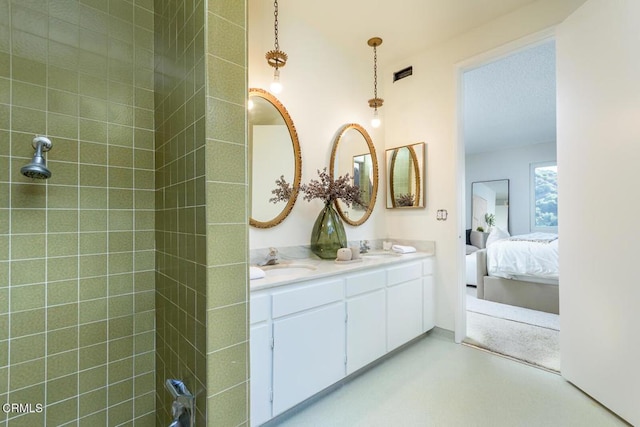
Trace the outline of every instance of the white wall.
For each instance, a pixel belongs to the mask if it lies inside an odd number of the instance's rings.
[[[510,231],[511,235],[530,233],[530,163],[556,160],[556,142],[512,148],[511,149],[467,155],[465,159],[466,201],[466,228],[471,227],[471,188],[473,182],[505,179],[509,179],[509,217]]]
[[[387,220],[389,235],[405,238],[421,238],[435,240],[438,258],[437,281],[437,304],[436,325],[453,331],[455,309],[458,302],[457,276],[463,262],[463,257],[458,245],[458,239],[464,239],[464,212],[458,212],[458,188],[464,188],[463,172],[458,179],[457,172],[458,157],[457,144],[457,65],[475,56],[497,49],[505,49],[505,45],[558,24],[585,0],[540,0],[442,44],[399,63],[390,68],[396,70],[413,64],[413,76],[384,87],[386,115],[386,140],[388,146],[401,145],[412,142],[425,141],[428,147],[427,184],[427,209],[423,211],[388,211]],[[449,221],[436,221],[436,209],[448,209]],[[462,218],[459,231],[456,218]]]
[[[562,222],[559,228],[561,273],[560,299],[561,327],[561,369],[563,376],[634,425],[640,425],[640,345],[637,320],[640,303],[640,287],[638,283],[638,243],[640,236],[637,168],[640,163],[640,54],[640,2],[636,0],[590,0],[558,28],[557,41],[559,217]]]
[[[405,142],[422,140],[428,143],[429,162],[427,211],[423,212],[391,212],[388,216],[389,235],[405,237],[416,235],[421,238],[428,236],[435,240],[438,254],[438,282],[437,325],[447,329],[454,329],[454,315],[457,302],[457,274],[461,256],[458,252],[458,238],[464,238],[464,233],[459,234],[456,220],[459,214],[457,206],[457,155],[457,80],[456,65],[472,57],[497,48],[523,37],[556,25],[584,1],[538,1],[441,45],[399,63],[392,69],[398,69],[412,64],[414,75],[391,86],[384,86],[387,99],[387,143],[401,144]],[[441,222],[435,220],[435,210],[443,208],[449,211],[449,221]]]
[[[370,61],[358,62],[305,23],[289,19],[295,8],[305,8],[304,2],[290,2],[279,10],[279,48],[289,55],[286,66],[281,69],[281,79],[284,89],[277,97],[287,109],[295,125],[299,138],[302,157],[302,183],[317,177],[317,169],[328,168],[334,136],[341,126],[348,123],[358,123],[367,130],[376,148],[379,166],[383,166],[384,144],[382,127],[375,130],[370,126],[372,111],[367,102],[373,95],[373,70]],[[248,0],[248,64],[249,86],[268,90],[273,74],[264,57],[266,52],[273,49],[273,2],[261,0]],[[279,225],[270,229],[250,228],[250,245],[251,249],[277,246],[308,245],[312,226],[323,205],[321,201],[306,202],[300,196],[288,217]],[[357,228],[344,223],[348,240],[371,239],[385,237],[384,212],[384,173],[381,167],[378,196],[373,213],[365,223]],[[363,50],[372,49],[362,40]],[[384,121],[384,107],[380,113]]]
[[[540,0],[433,48],[419,53],[385,69],[379,69],[379,93],[386,103],[380,110],[383,126],[374,131],[370,126],[371,111],[367,103],[372,91],[371,61],[358,62],[309,26],[287,18],[294,8],[304,8],[304,2],[294,2],[280,9],[280,46],[290,57],[280,74],[285,89],[278,97],[288,110],[299,134],[302,154],[303,182],[315,177],[315,171],[328,165],[333,137],[342,124],[353,122],[363,125],[370,134],[376,147],[379,165],[384,165],[384,149],[420,142],[427,143],[426,209],[394,210],[384,208],[385,174],[381,167],[377,202],[371,218],[360,227],[345,226],[349,240],[380,238],[422,239],[435,241],[438,258],[437,273],[437,326],[453,331],[456,296],[456,284],[458,256],[456,250],[459,236],[457,224],[458,208],[456,109],[457,105],[456,64],[478,55],[558,24],[585,0]],[[273,74],[263,55],[273,48],[273,3],[257,0],[248,0],[249,28],[249,87],[268,88]],[[299,199],[288,218],[278,226],[264,230],[250,228],[250,248],[308,244],[310,229],[321,207],[319,200],[309,203]],[[413,64],[413,76],[391,84],[392,72]],[[448,209],[448,221],[436,221],[436,209]],[[464,239],[464,222],[460,227]],[[367,49],[365,39],[362,48]]]

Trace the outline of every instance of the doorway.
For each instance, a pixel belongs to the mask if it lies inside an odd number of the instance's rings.
[[[486,240],[512,236],[524,236],[536,230],[531,229],[531,215],[537,214],[531,200],[530,169],[532,164],[556,161],[555,106],[555,43],[549,33],[470,60],[458,68],[459,132],[458,144],[459,156],[458,176],[459,180],[461,255],[459,274],[460,311],[457,317],[462,327],[456,326],[456,340],[559,372],[559,316],[521,306],[508,304],[484,295],[482,277],[475,277],[479,264],[486,265]],[[478,256],[476,250],[485,251],[482,260]]]

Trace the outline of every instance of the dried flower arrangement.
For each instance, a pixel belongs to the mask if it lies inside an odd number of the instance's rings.
[[[415,202],[413,194],[408,193],[406,194],[401,194],[396,197],[396,205],[399,207],[403,207],[414,206]]]
[[[316,199],[321,199],[327,204],[339,199],[348,207],[352,205],[358,205],[366,208],[361,196],[361,191],[359,186],[351,184],[352,179],[348,173],[335,179],[327,172],[326,166],[322,171],[317,170],[320,179],[311,179],[308,184],[303,184],[298,188],[294,188],[285,180],[283,176],[276,180],[276,187],[272,192],[275,196],[269,199],[270,203],[275,203],[289,200],[291,196],[295,194],[299,191],[304,193],[303,199],[309,201]]]

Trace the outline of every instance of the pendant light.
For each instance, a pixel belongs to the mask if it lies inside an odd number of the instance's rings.
[[[277,94],[281,92],[282,88],[280,81],[280,75],[279,68],[284,67],[288,58],[287,54],[280,50],[279,51],[278,32],[278,0],[274,0],[274,50],[268,51],[265,56],[269,65],[275,68],[274,73],[274,78],[271,84],[270,89],[272,93]]]
[[[381,122],[378,115],[378,107],[382,106],[384,100],[377,97],[377,47],[382,44],[382,39],[378,37],[375,37],[368,40],[367,44],[373,48],[374,52],[374,97],[368,101],[370,107],[374,108],[374,112],[372,120],[371,125],[375,128],[379,127]]]

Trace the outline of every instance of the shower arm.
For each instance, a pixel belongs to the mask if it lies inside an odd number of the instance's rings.
[[[52,146],[52,142],[49,138],[42,136],[38,136],[33,139],[32,146],[36,151],[35,156],[42,157],[43,152],[46,152],[50,150]]]

